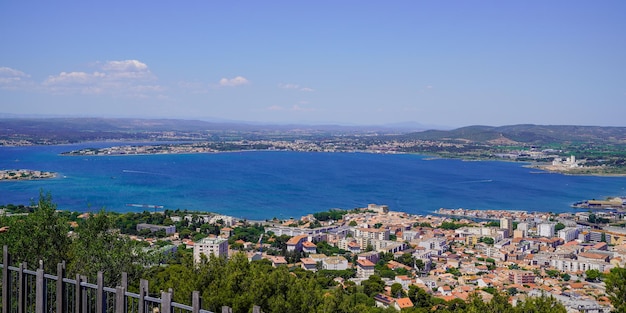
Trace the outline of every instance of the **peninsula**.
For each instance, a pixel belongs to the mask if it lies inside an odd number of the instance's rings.
[[[201,153],[254,150],[272,150],[321,152],[414,153],[446,158],[458,158],[466,160],[502,160],[524,162],[543,171],[577,175],[626,175],[626,127],[609,127],[553,125],[468,126],[451,130],[417,130],[417,126],[406,128],[386,126],[287,125],[253,125],[242,123],[214,123],[202,121],[125,119],[83,119],[59,118],[55,119],[0,119],[5,128],[0,128],[0,146],[43,145],[99,141],[142,142],[140,145],[122,145],[103,149],[89,148],[63,153],[67,155],[116,155],[182,153]]]

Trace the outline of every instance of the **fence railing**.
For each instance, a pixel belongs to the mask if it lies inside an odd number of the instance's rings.
[[[3,246],[2,283],[1,290],[2,294],[1,313],[51,313],[55,312],[82,313],[212,313],[201,308],[201,299],[198,291],[192,292],[192,306],[177,303],[172,301],[173,290],[161,291],[160,297],[153,297],[148,294],[148,280],[140,280],[139,294],[127,291],[127,276],[124,272],[120,285],[115,288],[104,286],[103,272],[98,272],[96,284],[90,283],[85,276],[77,275],[73,278],[65,277],[65,267],[63,263],[58,264],[56,275],[44,273],[42,266],[35,271],[27,269],[27,264],[23,263],[16,267],[10,265],[10,257],[7,246]],[[229,307],[223,307],[221,312],[233,312]],[[255,307],[253,311],[260,312],[259,307]]]

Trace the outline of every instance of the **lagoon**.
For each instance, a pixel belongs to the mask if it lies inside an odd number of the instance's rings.
[[[365,206],[369,203],[388,204],[391,210],[427,215],[440,208],[501,209],[560,212],[571,211],[570,205],[575,201],[626,195],[626,177],[573,176],[553,173],[547,173],[523,167],[522,163],[487,161],[467,161],[448,159],[437,159],[411,154],[325,153],[255,151],[220,153],[116,156],[60,156],[61,152],[90,147],[103,147],[121,145],[117,142],[51,146],[0,147],[0,169],[29,169],[58,172],[57,178],[31,181],[0,181],[0,204],[28,204],[37,198],[40,190],[51,193],[54,201],[60,209],[84,212],[103,209],[119,212],[144,210],[128,204],[146,204],[162,206],[167,209],[183,209],[214,212],[250,219],[290,218],[333,208],[351,209]]]

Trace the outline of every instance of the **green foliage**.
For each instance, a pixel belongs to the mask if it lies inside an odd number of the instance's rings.
[[[611,269],[610,273],[606,275],[605,281],[606,287],[606,291],[615,309],[615,312],[623,313],[626,312],[626,268],[616,267]]]
[[[492,237],[481,237],[480,239],[479,237],[479,242],[481,242],[491,245],[493,245],[495,241],[494,240]]]
[[[358,225],[356,221],[352,220],[354,221],[350,221],[349,226],[354,227]]]
[[[342,210],[333,209],[328,211],[314,213],[313,215],[316,219],[320,221],[337,220],[342,219],[344,215],[348,213],[348,211]]]
[[[242,240],[246,242],[256,242],[259,240],[260,236],[264,234],[264,228],[262,225],[256,224],[254,225],[250,225],[242,227],[236,227],[233,231],[233,235],[229,238],[229,242],[233,242],[238,240]],[[219,234],[219,229],[217,233]]]
[[[567,311],[565,307],[560,302],[550,295],[543,294],[539,297],[529,297],[524,302],[518,303],[513,312],[526,313],[566,313]]]
[[[463,223],[447,222],[443,222],[439,227],[439,228],[449,230],[455,230],[462,227],[468,226],[468,224]]]
[[[555,232],[557,232],[565,228],[566,227],[562,222],[561,224],[560,222],[556,224],[555,227]]]
[[[79,224],[76,235],[69,252],[68,273],[85,275],[93,282],[98,271],[102,271],[105,279],[105,285],[110,286],[120,284],[122,271],[128,273],[130,281],[135,281],[139,279],[144,268],[148,263],[147,253],[133,241],[112,231],[113,223],[111,216],[104,211],[101,211],[97,214],[92,214]]]
[[[375,295],[384,291],[385,284],[382,280],[380,276],[375,275],[371,275],[368,279],[363,281],[361,284],[363,287],[363,292],[367,295],[371,297]]]
[[[557,270],[548,269],[544,271],[546,272],[545,273],[550,277],[554,278],[559,276],[560,274],[561,273]]]
[[[487,227],[500,227],[500,222],[498,221],[491,221],[487,223],[484,225]]]
[[[344,254],[347,252],[346,251],[335,246],[333,246],[329,244],[325,241],[321,241],[316,244],[317,246],[317,252],[323,254],[330,256],[331,255],[335,255]]]
[[[595,269],[591,269],[586,271],[585,272],[585,276],[587,281],[594,282],[596,282],[602,279],[603,277],[603,275],[599,270]]]
[[[56,272],[56,265],[67,259],[67,256],[71,240],[67,235],[69,227],[66,219],[62,217],[60,213],[56,212],[56,206],[52,201],[51,195],[40,192],[39,200],[33,212],[25,216],[20,216],[8,217],[4,216],[0,217],[0,225],[9,226],[9,231],[0,234],[0,246],[7,245],[12,258],[12,264],[27,263],[29,269],[34,269],[38,267],[38,261],[42,261],[46,272],[52,273]]]

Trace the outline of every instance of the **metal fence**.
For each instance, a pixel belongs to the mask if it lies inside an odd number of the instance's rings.
[[[103,286],[103,272],[98,273],[96,283],[89,283],[86,277],[78,275],[74,278],[65,277],[65,264],[58,264],[56,275],[46,274],[42,268],[35,270],[28,270],[26,264],[22,263],[17,267],[9,265],[10,257],[7,246],[3,247],[2,282],[1,290],[2,294],[1,313],[51,313],[55,312],[82,313],[211,313],[202,309],[199,292],[193,291],[191,306],[178,303],[172,301],[172,290],[161,292],[160,297],[153,297],[148,294],[148,280],[141,280],[139,294],[127,292],[127,275],[123,275],[121,285],[114,288]],[[222,312],[231,312],[230,308],[224,307]],[[256,306],[253,311],[261,311]]]

